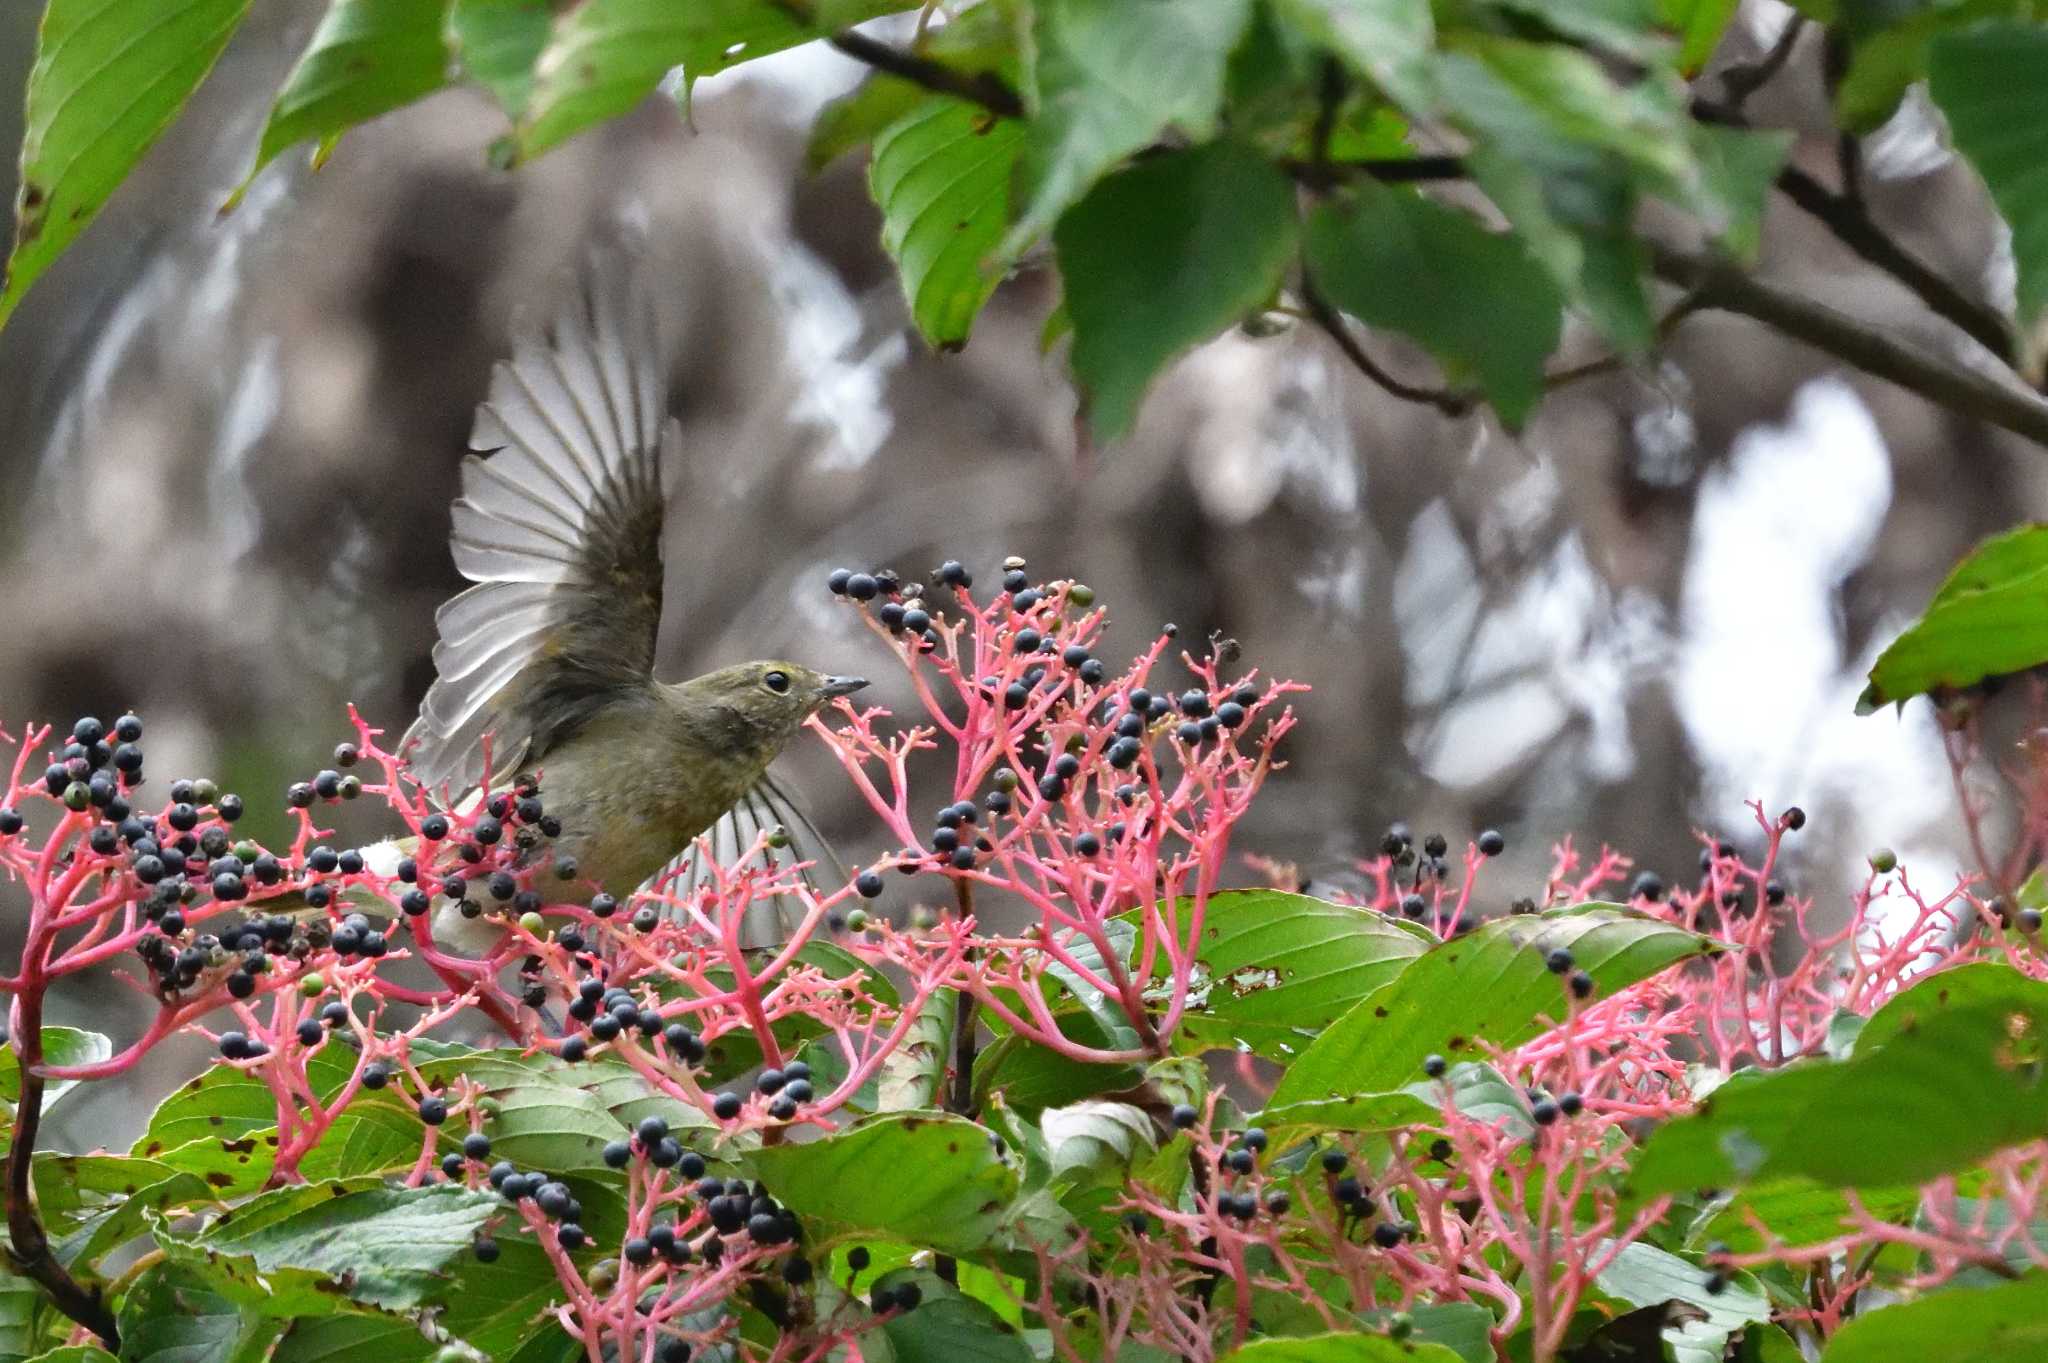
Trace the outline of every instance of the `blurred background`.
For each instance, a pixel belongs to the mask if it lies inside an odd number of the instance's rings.
[[[460,586],[446,546],[447,512],[473,409],[514,332],[563,301],[589,242],[626,224],[646,231],[685,338],[674,389],[696,465],[671,517],[663,676],[777,654],[879,678],[882,703],[907,702],[879,649],[822,587],[833,565],[922,571],[957,556],[991,580],[1006,553],[1095,586],[1116,620],[1108,655],[1135,651],[1165,622],[1240,639],[1246,664],[1312,684],[1288,759],[1237,845],[1337,878],[1398,818],[1459,840],[1490,825],[1509,840],[1478,901],[1490,911],[1539,888],[1554,839],[1619,846],[1666,875],[1690,872],[1700,830],[1754,839],[1745,799],[1809,809],[1792,876],[1838,893],[1872,845],[1893,844],[1921,882],[1945,885],[1964,862],[1947,767],[1925,705],[1859,719],[1852,706],[1868,661],[1977,537],[2048,510],[2048,452],[1959,419],[1736,318],[1688,319],[1653,367],[1594,376],[1557,391],[1520,435],[1399,402],[1364,382],[1317,333],[1227,337],[1188,357],[1154,390],[1134,438],[1115,450],[1078,447],[1073,393],[1037,338],[1058,291],[1044,267],[1026,268],[996,296],[962,354],[931,354],[911,332],[857,157],[808,177],[801,159],[810,116],[860,70],[823,49],[776,56],[698,85],[688,121],[664,98],[511,174],[482,162],[501,117],[480,93],[447,92],[350,135],[317,174],[297,152],[265,172],[235,214],[215,212],[246,170],[267,105],[322,8],[298,0],[260,4],[198,97],[68,257],[38,284],[0,342],[0,727],[136,708],[149,723],[152,773],[211,775],[248,797],[256,837],[282,830],[282,790],[326,762],[350,701],[396,734],[430,680],[434,606]],[[1868,197],[1904,243],[1967,289],[2009,298],[2011,269],[1974,176],[1947,155],[1925,107],[1911,103],[1867,148]],[[1764,229],[1768,273],[1936,347],[1968,345],[1779,198]],[[1759,123],[1808,130],[1795,155],[1832,183],[1833,153],[1810,50],[1749,105]],[[788,764],[851,861],[880,851],[814,742]],[[0,144],[14,148],[38,5],[0,5]],[[1721,60],[1751,60],[1776,37],[1785,6],[1750,0]],[[55,1013],[116,1030],[112,985]],[[1382,361],[1419,380],[1430,370],[1386,337],[1367,338]]]

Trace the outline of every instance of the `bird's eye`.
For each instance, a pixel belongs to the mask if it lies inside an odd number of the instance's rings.
[[[787,693],[791,681],[786,673],[777,670],[766,673],[763,679],[764,683],[770,691],[779,694]]]

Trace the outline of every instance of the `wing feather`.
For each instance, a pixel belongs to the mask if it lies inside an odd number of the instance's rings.
[[[658,317],[622,252],[592,262],[580,298],[541,336],[523,339],[494,371],[488,398],[478,409],[452,517],[451,547],[458,570],[475,583],[437,611],[436,678],[407,737],[416,775],[433,788],[465,789],[481,776],[483,736],[493,733],[499,771],[524,757],[539,758],[608,693],[645,686],[651,676],[662,589],[661,529],[666,500],[682,451],[679,427],[664,419],[669,352]]]

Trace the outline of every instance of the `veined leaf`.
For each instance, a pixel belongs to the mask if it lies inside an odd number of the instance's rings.
[[[1129,155],[1151,144],[1169,127],[1200,140],[1215,132],[1229,53],[1244,30],[1251,9],[1249,0],[1206,0],[1199,4],[1125,4],[1086,0],[1047,0],[1035,7],[1035,60],[1028,73],[1027,96],[1032,112],[1022,154],[1023,207],[1001,250],[1008,257],[1018,254]]]
[[[1538,914],[1502,917],[1431,949],[1387,985],[1338,1018],[1288,1069],[1268,1101],[1275,1107],[1317,1099],[1394,1090],[1420,1079],[1423,1059],[1432,1053],[1455,1059],[1479,1053],[1481,1043],[1508,1048],[1533,1038],[1569,1010],[1565,980],[1548,970],[1548,955],[1566,949],[1603,993],[1629,986],[1680,961],[1714,953],[1717,943],[1667,922],[1617,906],[1594,904]]]
[[[1961,689],[1993,676],[2021,671],[2048,661],[2048,526],[2026,526],[1986,540],[1950,572],[1922,617],[1879,654],[1857,706],[1861,714],[1941,688]]]
[[[41,21],[35,62],[28,79],[13,246],[0,282],[0,326],[29,287],[65,251],[172,120],[209,71],[247,13],[250,0],[49,0]]]
[[[1104,181],[1060,219],[1055,238],[1073,330],[1071,366],[1087,397],[1089,421],[1099,439],[1115,439],[1130,427],[1145,389],[1157,372],[1182,351],[1212,337],[1272,296],[1293,253],[1296,235],[1294,191],[1280,172],[1257,154],[1227,142],[1144,160]]]
[[[956,348],[966,342],[974,320],[1003,277],[1010,259],[997,250],[1007,231],[1011,183],[1025,136],[1025,125],[951,98],[928,98],[875,137],[869,172],[870,187],[883,214],[883,246],[896,262],[918,331],[935,347]]]
[[[1368,325],[1397,331],[1419,342],[1439,360],[1454,385],[1475,378],[1507,426],[1516,429],[1543,394],[1543,364],[1560,341],[1563,300],[1542,267],[1514,237],[1488,231],[1468,216],[1409,191],[1365,185],[1353,199],[1324,203],[1310,218],[1304,242],[1306,265],[1317,286],[1338,306]]]
[[[949,1253],[972,1253],[984,1246],[1000,1224],[1003,1210],[1018,1188],[1017,1174],[996,1154],[986,1130],[964,1119],[944,1114],[896,1114],[877,1117],[818,1141],[762,1148],[750,1156],[756,1172],[780,1201],[797,1214],[850,1231],[875,1233]]]

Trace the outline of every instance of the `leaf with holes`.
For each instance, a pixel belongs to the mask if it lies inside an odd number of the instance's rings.
[[[1272,1106],[1400,1088],[1418,1079],[1424,1057],[1434,1053],[1453,1059],[1477,1054],[1481,1044],[1511,1048],[1539,1035],[1569,1011],[1565,981],[1547,967],[1550,953],[1566,950],[1602,994],[1632,985],[1684,960],[1710,955],[1721,948],[1712,940],[1662,920],[1615,905],[1591,904],[1534,915],[1513,915],[1488,922],[1469,935],[1451,939],[1425,953],[1394,980],[1338,1018],[1291,1066],[1270,1097]]]
[[[1243,1044],[1262,1056],[1283,1060],[1299,1052],[1331,1019],[1390,980],[1427,949],[1428,939],[1372,910],[1273,889],[1220,892],[1208,897],[1195,953],[1209,979],[1200,1011],[1190,1010],[1177,1040],[1219,1049]],[[1181,935],[1193,901],[1182,899],[1175,905],[1176,929]]]
[[[35,61],[28,78],[13,247],[0,282],[0,326],[19,303],[24,293],[82,232],[206,76],[247,13],[250,0],[51,0],[43,10]]]

